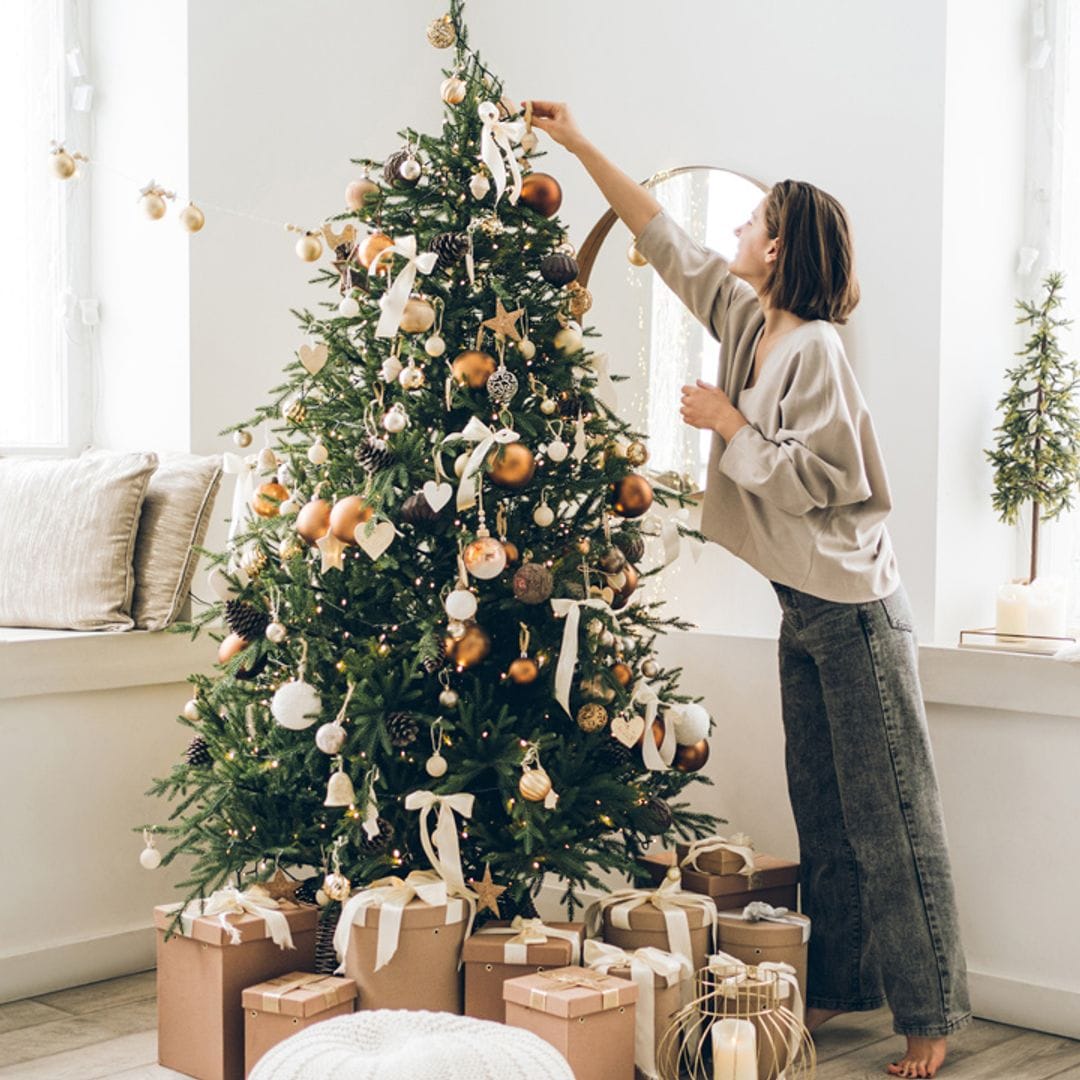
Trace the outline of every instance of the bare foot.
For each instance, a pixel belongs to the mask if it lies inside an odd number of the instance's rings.
[[[846,1010],[833,1010],[810,1007],[806,1011],[804,1023],[808,1031],[812,1033],[829,1019],[841,1014]]]
[[[889,1075],[910,1078],[934,1078],[946,1057],[946,1039],[907,1036],[907,1052],[901,1060],[888,1065],[886,1070]]]

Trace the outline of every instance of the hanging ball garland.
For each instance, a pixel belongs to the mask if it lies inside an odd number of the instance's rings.
[[[536,466],[535,458],[531,450],[520,442],[516,441],[501,445],[493,456],[489,459],[488,472],[492,481],[500,486],[514,489],[524,487],[532,480]]]
[[[547,218],[554,216],[559,210],[562,200],[562,190],[557,180],[548,174],[535,171],[524,178],[518,204],[526,206]]]
[[[346,188],[344,197],[346,205],[349,209],[356,211],[362,209],[368,197],[378,192],[378,185],[369,178],[365,177],[360,179],[351,181]]]
[[[303,730],[314,724],[322,707],[321,697],[315,688],[301,678],[288,682],[279,687],[271,701],[271,713],[278,724],[290,730]]]
[[[296,531],[308,544],[313,544],[324,537],[330,529],[331,523],[331,504],[319,497],[311,500],[302,507],[297,516],[296,523]]]
[[[611,485],[610,502],[615,512],[623,517],[634,518],[645,514],[653,503],[653,493],[650,483],[640,474],[631,474],[615,482]]]
[[[205,225],[205,215],[199,208],[190,202],[180,213],[178,217],[179,225],[192,234],[199,232]]]
[[[578,725],[584,732],[591,733],[601,730],[608,723],[608,714],[603,705],[596,703],[587,703],[579,709],[576,717]]]
[[[488,379],[497,369],[496,361],[490,354],[473,350],[469,350],[458,355],[453,362],[451,368],[453,376],[459,384],[466,385],[473,389],[480,389],[485,387]]]
[[[710,750],[707,739],[703,739],[697,743],[677,746],[672,762],[672,768],[682,772],[697,772],[708,762]]]
[[[347,544],[356,544],[356,531],[359,526],[367,523],[372,518],[372,510],[360,496],[352,495],[337,501],[329,514],[329,529],[337,539]]]
[[[522,602],[531,605],[544,603],[551,595],[553,587],[553,577],[551,571],[541,563],[527,562],[515,571],[512,584],[515,597]]]
[[[304,233],[296,243],[295,250],[298,257],[304,262],[315,262],[320,258],[323,252],[323,244],[317,232],[310,231]]]

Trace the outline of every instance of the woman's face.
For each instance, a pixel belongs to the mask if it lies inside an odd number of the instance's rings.
[[[753,209],[750,219],[734,230],[738,243],[735,256],[730,266],[731,272],[752,284],[764,281],[772,264],[776,260],[778,248],[777,238],[769,238],[765,222],[765,198]]]

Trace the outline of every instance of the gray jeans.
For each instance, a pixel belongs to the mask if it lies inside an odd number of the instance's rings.
[[[808,1005],[824,1009],[870,1010],[889,1002],[897,1034],[942,1037],[970,1020],[970,1005],[940,801],[917,668],[917,654],[911,610],[903,587],[883,600],[861,603],[831,602],[773,583],[784,613],[778,645],[789,793],[799,836],[803,909],[812,919],[808,979]]]

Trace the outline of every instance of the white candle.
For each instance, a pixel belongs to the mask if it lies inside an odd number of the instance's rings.
[[[1066,590],[1064,581],[1056,578],[1039,578],[1034,581],[1028,590],[1028,634],[1051,637],[1064,637],[1066,633]]]
[[[757,1080],[757,1061],[756,1034],[753,1024],[749,1020],[724,1018],[711,1027],[711,1044],[713,1060],[713,1080]]]
[[[996,632],[1001,635],[1023,635],[1028,633],[1028,599],[1029,587],[1022,584],[1006,584],[999,588],[997,597],[996,620]]]

